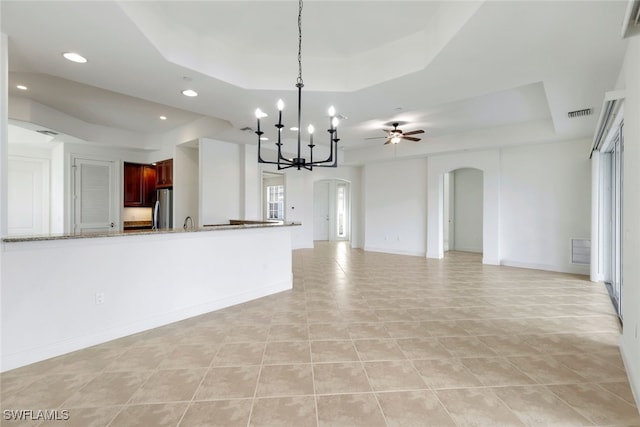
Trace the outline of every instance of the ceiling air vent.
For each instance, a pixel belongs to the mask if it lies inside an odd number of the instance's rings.
[[[569,118],[573,118],[591,115],[592,113],[592,109],[590,108],[586,108],[588,109],[585,109],[573,111],[568,112],[568,116]]]
[[[36,130],[36,132],[49,136],[57,136],[58,134],[59,133],[49,130]]]

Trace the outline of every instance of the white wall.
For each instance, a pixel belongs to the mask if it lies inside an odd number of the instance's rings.
[[[200,221],[202,225],[215,224],[227,224],[230,219],[240,219],[242,215],[240,208],[243,195],[241,183],[245,181],[241,174],[241,163],[240,148],[238,144],[203,138],[200,142]]]
[[[453,216],[454,250],[481,253],[483,249],[483,237],[482,233],[483,223],[483,174],[480,170],[468,168],[464,168],[453,171],[454,176],[452,189],[453,193]],[[447,217],[445,208],[444,218],[446,222]],[[446,226],[443,234],[446,234]]]
[[[427,160],[413,159],[371,164],[364,167],[363,188],[364,196],[365,249],[395,253],[422,255],[437,258],[443,257],[444,173],[461,168],[475,168],[483,171],[483,225],[482,230],[483,250],[483,262],[488,263],[588,274],[588,266],[570,264],[570,238],[588,238],[590,234],[590,185],[589,140],[580,140],[480,151],[431,156]]]
[[[183,226],[188,215],[192,218],[194,226],[199,226],[199,190],[199,147],[187,146],[183,144],[176,147],[173,165],[173,190],[174,228],[179,228]]]
[[[640,405],[640,265],[640,195],[637,184],[640,180],[640,123],[638,119],[640,115],[640,37],[636,37],[630,39],[622,73],[626,86],[624,137],[623,206],[623,297],[622,308],[624,316],[624,324],[621,342],[621,348],[631,385],[634,390],[636,401]]]
[[[72,351],[291,288],[292,284],[292,267],[290,230],[298,227],[279,227],[231,230],[122,236],[99,238],[3,243],[1,257],[2,302],[1,309],[2,362],[0,370],[7,370]],[[103,293],[104,304],[96,304],[96,293]]]
[[[412,159],[370,164],[364,167],[363,190],[366,194],[364,209],[365,223],[364,250],[413,255],[424,255],[426,250],[427,216],[427,161],[423,159]]]
[[[262,220],[262,194],[260,190],[261,182],[261,169],[257,165],[257,146],[249,145],[244,145],[240,147],[241,152],[242,174],[244,178],[242,183],[244,196],[241,202],[242,219],[251,220]]]
[[[570,251],[572,238],[590,238],[591,200],[591,165],[588,157],[591,146],[591,140],[581,140],[501,149],[502,162],[501,225],[502,242],[501,247],[502,263],[506,265],[585,274],[589,274],[589,265],[571,264]]]
[[[55,145],[52,149],[51,154],[51,177],[50,181],[51,189],[51,195],[50,200],[51,206],[50,210],[51,220],[51,225],[50,229],[52,233],[57,234],[64,233],[66,224],[65,217],[66,207],[65,196],[68,192],[65,186],[65,159],[64,144],[60,143]]]

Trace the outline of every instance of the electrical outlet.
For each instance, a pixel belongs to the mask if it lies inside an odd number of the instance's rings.
[[[97,292],[95,295],[95,303],[96,305],[100,305],[104,303],[104,293],[102,292]]]

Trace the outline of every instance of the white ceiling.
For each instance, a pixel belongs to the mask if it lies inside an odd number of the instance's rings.
[[[474,131],[510,129],[502,144],[530,143],[537,127],[545,135],[536,141],[591,137],[605,92],[614,89],[627,43],[619,36],[627,1],[306,1],[303,12],[303,122],[313,122],[318,130],[329,124],[325,109],[332,104],[347,118],[340,123],[340,142],[352,164],[369,151],[397,156],[397,151],[381,151],[382,140],[364,139],[384,135],[380,130],[393,121],[407,122],[402,130],[426,129],[418,151],[424,154],[459,136],[469,142],[465,149],[482,148],[480,139],[474,144]],[[256,126],[253,112],[257,106],[271,115],[263,123],[274,122],[276,99],[283,98],[286,104],[284,123],[294,126],[297,72],[297,1],[146,1],[142,2],[84,1],[1,1],[1,30],[9,36],[9,83],[10,105],[25,97],[93,125],[120,129],[144,136],[148,148],[153,148],[154,136],[207,117],[221,119],[224,124],[199,136],[255,145],[256,135],[239,129]],[[75,51],[90,59],[86,65],[75,64],[62,59],[61,52]],[[570,120],[567,111],[593,107],[594,115]],[[188,87],[198,90],[200,96],[188,99],[179,92]],[[15,89],[17,83],[29,86],[28,92]],[[520,125],[527,133],[512,132]]]

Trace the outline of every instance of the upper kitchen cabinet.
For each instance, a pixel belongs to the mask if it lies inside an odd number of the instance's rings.
[[[173,159],[170,159],[156,162],[156,177],[155,188],[167,188],[173,186]]]
[[[124,207],[153,207],[155,200],[156,168],[152,165],[129,163],[124,163]]]

